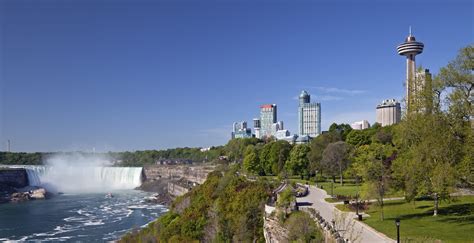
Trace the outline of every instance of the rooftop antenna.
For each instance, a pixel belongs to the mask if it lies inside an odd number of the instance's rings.
[[[409,36],[412,36],[412,29],[410,25],[409,28]]]

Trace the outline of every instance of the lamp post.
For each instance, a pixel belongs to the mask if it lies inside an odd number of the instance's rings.
[[[317,188],[318,187],[317,182],[318,182],[317,178],[318,170],[315,170],[315,187]]]
[[[333,189],[334,187],[334,181],[332,181],[331,184],[331,196],[334,197]]]
[[[401,219],[397,218],[396,217],[395,222],[397,229],[397,243],[400,243],[400,233],[399,235],[400,231],[399,233],[400,224],[400,220]]]
[[[356,197],[356,214],[358,217],[359,213],[359,205],[358,201],[359,193],[359,179],[357,175],[356,177],[356,184],[357,188]]]

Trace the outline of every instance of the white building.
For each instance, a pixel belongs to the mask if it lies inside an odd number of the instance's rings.
[[[290,136],[290,132],[287,130],[278,130],[275,134],[275,138],[279,140],[285,139]]]
[[[255,137],[260,139],[261,137],[261,124],[260,119],[256,118],[254,118],[253,121],[254,131]]]
[[[370,125],[368,121],[366,120],[361,120],[363,121],[358,121],[351,124],[352,129],[357,130],[361,130],[365,129],[370,128]]]
[[[394,99],[389,99],[382,101],[382,103],[376,106],[376,122],[384,126],[392,125],[400,122],[401,118],[401,107],[399,102],[398,102]]]

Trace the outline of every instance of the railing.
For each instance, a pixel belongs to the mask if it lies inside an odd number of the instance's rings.
[[[336,228],[334,224],[334,223],[327,222],[320,214],[318,211],[312,208],[307,208],[305,207],[300,210],[307,212],[310,216],[317,224],[319,228],[323,231],[325,238],[325,242],[330,242],[334,240],[338,243],[349,243],[350,241],[346,239],[344,239]]]

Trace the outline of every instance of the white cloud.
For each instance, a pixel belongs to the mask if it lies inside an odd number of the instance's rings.
[[[334,87],[312,86],[308,87],[306,87],[307,89],[315,91],[312,95],[313,99],[313,100],[324,101],[337,101],[345,99],[348,96],[354,96],[363,94],[368,92],[366,90],[350,89],[346,89]],[[294,100],[298,100],[299,96],[295,96],[291,98]]]
[[[367,92],[366,90],[348,89],[344,89],[333,87],[327,87],[317,86],[315,87],[310,87],[311,89],[315,89],[323,93],[335,93],[342,94],[353,95],[362,94]]]
[[[320,101],[336,101],[341,100],[344,98],[340,96],[330,95],[325,95],[313,94],[312,97],[313,100]],[[292,97],[292,100],[298,100],[299,98],[299,96],[296,96]]]
[[[344,98],[339,96],[325,95],[315,95],[316,100],[323,101],[334,101],[341,100]]]

